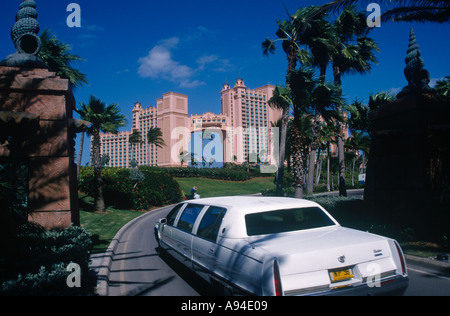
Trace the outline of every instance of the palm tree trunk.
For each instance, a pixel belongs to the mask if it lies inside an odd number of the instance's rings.
[[[314,179],[314,173],[316,157],[316,153],[315,144],[312,144],[309,156],[308,171],[306,193],[308,195],[312,195],[313,193]]]
[[[316,168],[316,175],[315,186],[319,186],[318,185],[320,181],[322,171],[323,161],[324,155],[322,150],[319,154],[320,158],[318,164]]]
[[[344,143],[342,133],[341,135],[341,131],[338,136],[338,148],[339,168],[339,179],[338,183],[339,189],[339,196],[347,196],[347,192],[345,180],[345,170],[344,149]],[[341,127],[338,129],[341,130]],[[340,122],[339,125],[341,125]]]
[[[339,179],[338,183],[339,191],[339,196],[347,196],[347,193],[345,181],[345,171],[344,148],[344,142],[343,127],[341,123],[337,121],[338,133],[338,151],[339,173]],[[342,89],[341,72],[339,66],[333,63],[333,70],[334,82],[336,86],[340,89],[342,94]],[[339,107],[339,112],[342,116],[343,109]]]
[[[84,143],[84,139],[85,133],[84,130],[81,134],[80,142],[78,155],[77,170],[77,179],[79,179],[79,175],[82,158],[83,149]]]
[[[329,192],[331,191],[330,182],[330,166],[331,162],[330,157],[330,143],[327,143],[327,191]]]
[[[307,185],[306,190],[308,195],[311,195],[313,193],[314,177],[314,170],[316,158],[316,151],[318,147],[317,140],[318,136],[319,122],[319,117],[320,116],[316,115],[312,124],[312,142],[310,146],[311,150],[310,149],[309,163],[307,181]]]
[[[277,196],[282,196],[283,194],[283,189],[284,167],[285,155],[286,147],[287,129],[289,114],[289,108],[285,109],[283,109],[281,129],[280,149],[278,165],[276,181],[276,192]]]
[[[102,169],[100,153],[100,131],[96,129],[93,133],[93,163],[95,183],[95,193],[94,200],[95,210],[98,212],[105,212],[105,207],[103,191],[103,183],[101,173]]]
[[[305,174],[303,162],[303,158],[301,144],[301,139],[300,130],[298,124],[295,120],[292,129],[292,145],[293,167],[293,179],[294,193],[294,197],[300,199],[303,197],[303,187]]]
[[[298,111],[294,111],[294,120],[292,128],[292,141],[291,145],[292,147],[291,152],[293,163],[293,175],[294,197],[300,199],[303,197],[303,189],[305,174],[303,159],[301,133],[299,125],[300,117],[302,113]],[[291,44],[288,54],[288,76],[295,70],[297,63],[297,51],[294,44]],[[289,80],[286,80],[286,86],[291,92]]]
[[[356,161],[356,157],[354,157],[352,163],[352,185],[354,188],[355,183],[354,185],[354,174]]]

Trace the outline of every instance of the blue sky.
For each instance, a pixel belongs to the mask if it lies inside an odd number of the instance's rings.
[[[263,57],[260,44],[266,37],[275,38],[276,21],[287,17],[286,9],[293,14],[301,6],[325,3],[329,1],[283,0],[237,0],[222,1],[200,0],[185,1],[175,0],[158,1],[52,0],[36,0],[41,30],[47,28],[62,41],[71,45],[75,54],[87,60],[73,65],[87,75],[90,84],[74,91],[77,103],[88,101],[90,95],[94,95],[109,103],[118,103],[123,113],[129,117],[134,104],[138,99],[145,107],[156,106],[156,99],[161,97],[163,93],[173,91],[189,95],[189,114],[199,114],[209,111],[221,113],[220,90],[225,80],[232,85],[239,75],[244,79],[247,87],[254,88],[270,83],[275,85],[284,83],[287,65],[286,58],[280,46],[274,56]],[[449,42],[450,24],[383,23],[381,27],[373,30],[370,36],[378,42],[381,51],[377,56],[379,61],[370,74],[343,77],[343,91],[350,102],[356,98],[367,100],[369,95],[381,91],[397,91],[407,84],[403,72],[410,27],[414,28],[426,66],[434,80],[450,75],[450,46]],[[9,35],[21,0],[3,1],[0,16],[0,60],[15,51]],[[80,4],[82,24],[80,28],[68,28],[66,21],[69,14],[66,9],[70,3]],[[90,159],[85,150],[83,165]],[[327,73],[331,80],[331,70]]]

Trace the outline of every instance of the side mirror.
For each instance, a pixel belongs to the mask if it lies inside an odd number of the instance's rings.
[[[165,218],[161,219],[159,221],[160,224],[166,224],[167,223],[167,219]]]

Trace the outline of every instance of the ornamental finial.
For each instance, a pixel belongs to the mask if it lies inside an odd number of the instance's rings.
[[[40,30],[40,26],[37,20],[38,15],[36,9],[36,4],[34,0],[24,0],[20,5],[19,10],[16,16],[16,22],[13,27],[11,31],[11,37],[18,53],[22,53],[34,55],[36,56],[39,52],[41,47],[41,42],[38,36]]]
[[[42,68],[49,68],[37,56],[41,49],[41,41],[38,35],[40,30],[40,26],[37,20],[38,14],[36,10],[36,2],[33,0],[23,0],[19,7],[19,11],[16,15],[16,21],[11,30],[11,38],[16,49],[16,53],[8,56],[6,60],[0,62],[0,65],[6,66],[17,67]]]
[[[404,71],[404,75],[408,82],[408,86],[404,87],[401,92],[397,95],[397,99],[413,93],[435,93],[434,89],[429,86],[430,78],[430,74],[425,68],[425,63],[422,57],[416,38],[413,28],[411,28],[410,33],[408,50],[407,51],[407,56],[405,60],[406,65]]]

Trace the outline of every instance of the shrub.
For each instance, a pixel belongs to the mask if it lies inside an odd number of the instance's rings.
[[[251,174],[247,172],[244,167],[222,168],[206,168],[184,167],[165,168],[155,167],[142,167],[139,169],[144,170],[158,172],[162,172],[169,175],[173,177],[185,178],[186,177],[196,177],[212,179],[218,180],[237,181],[245,181],[251,179]]]
[[[150,168],[128,169],[120,168],[104,168],[102,171],[103,186],[105,203],[121,208],[140,210],[146,210],[156,206],[162,206],[177,203],[181,201],[181,190],[178,183],[169,175],[165,172]],[[94,196],[94,178],[93,169],[89,167],[84,167],[80,169],[79,189],[90,196]]]
[[[92,294],[93,285],[89,276],[89,258],[92,247],[91,234],[82,228],[73,226],[61,231],[55,230],[47,231],[35,224],[27,224],[17,228],[17,234],[11,238],[8,248],[15,248],[14,256],[9,250],[10,255],[1,257],[0,276],[1,286],[0,295],[27,295],[60,295],[83,295]],[[81,278],[81,288],[71,288],[67,286],[67,279],[71,272],[66,270],[70,263],[75,263],[80,266]]]

